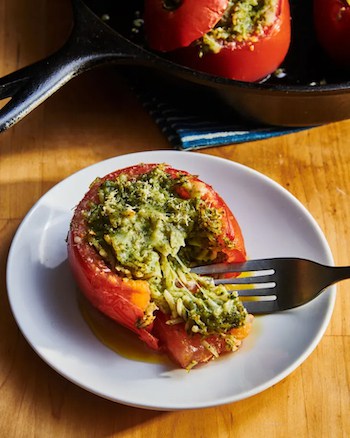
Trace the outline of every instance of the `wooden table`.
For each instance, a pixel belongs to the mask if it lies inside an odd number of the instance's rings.
[[[156,412],[127,407],[103,399],[89,393],[67,381],[44,363],[30,347],[20,332],[12,315],[7,296],[5,274],[7,255],[15,231],[28,210],[47,190],[65,177],[86,166],[107,158],[137,151],[171,148],[166,140],[112,67],[86,74],[70,83],[17,125],[0,136],[0,329],[0,435],[10,437],[102,437],[109,436],[135,438],[140,437],[312,437],[350,437],[350,305],[349,282],[340,283],[334,314],[325,335],[317,348],[301,366],[277,385],[251,398],[225,406],[182,412]],[[200,153],[223,157],[251,167],[267,175],[286,188],[302,202],[318,222],[330,244],[337,265],[350,264],[350,120],[270,140],[208,149]],[[0,5],[0,75],[5,74],[47,55],[62,44],[70,25],[71,15],[69,1],[52,2],[44,0],[1,0]]]

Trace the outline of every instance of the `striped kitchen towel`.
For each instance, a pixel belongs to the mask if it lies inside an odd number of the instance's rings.
[[[184,150],[196,150],[204,148],[248,142],[279,136],[299,131],[306,128],[286,128],[265,126],[243,119],[240,115],[229,112],[229,116],[221,111],[208,111],[208,105],[203,106],[203,102],[198,102],[190,96],[188,100],[168,92],[154,86],[150,88],[135,86],[133,88],[141,102],[157,124],[172,146],[177,149]]]

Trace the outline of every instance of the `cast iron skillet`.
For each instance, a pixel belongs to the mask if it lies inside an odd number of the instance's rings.
[[[245,83],[209,75],[180,66],[143,48],[141,37],[135,39],[131,30],[136,8],[143,6],[141,1],[89,0],[72,0],[74,21],[73,29],[67,41],[61,49],[49,57],[6,76],[0,79],[0,99],[13,97],[0,111],[0,132],[14,125],[72,78],[89,69],[111,63],[127,66],[138,73],[142,67],[142,75],[149,83],[150,90],[153,82],[164,83],[166,87],[177,87],[179,91],[187,94],[193,92],[194,100],[200,96],[204,103],[211,107],[227,108],[226,114],[232,109],[249,118],[264,124],[284,126],[310,126],[350,118],[350,82],[347,74],[333,67],[329,61],[325,59],[314,38],[312,28],[312,0],[291,0],[293,35],[292,45],[283,67],[287,75],[283,78],[271,77],[261,83]]]

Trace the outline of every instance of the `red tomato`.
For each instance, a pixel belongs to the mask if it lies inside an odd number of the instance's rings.
[[[223,209],[223,227],[222,234],[218,240],[217,245],[218,256],[213,262],[214,263],[220,261],[229,263],[230,262],[242,262],[246,260],[246,253],[243,236],[239,225],[236,219],[224,201],[212,187],[193,176],[192,177],[193,190],[201,193],[201,197],[212,207],[219,209]],[[178,193],[182,198],[187,199],[191,197],[191,193],[185,191],[183,187],[179,187]],[[234,243],[233,248],[229,248],[225,242],[226,239]],[[170,174],[174,169],[169,169]]]
[[[270,27],[266,28],[264,35],[257,37],[257,41],[246,40],[240,43],[236,42],[232,42],[224,44],[219,53],[206,53],[202,56],[199,56],[199,48],[195,45],[177,50],[171,58],[176,61],[191,68],[209,73],[218,76],[226,77],[231,79],[249,82],[257,81],[262,79],[273,72],[280,66],[288,51],[291,37],[290,9],[288,0],[280,0],[280,4],[276,16],[276,20]]]
[[[218,22],[225,10],[228,4],[228,0],[145,0],[144,13],[145,33],[148,44],[152,49],[164,52],[187,46],[210,30]]]
[[[316,34],[321,45],[329,57],[338,64],[344,66],[350,66],[350,4],[349,0],[314,0],[314,21]]]
[[[168,318],[165,314],[159,314],[156,319],[154,325],[154,332],[167,352],[169,356],[174,362],[179,364],[182,368],[186,368],[194,363],[198,364],[205,363],[212,359],[213,355],[203,344],[203,336],[199,334],[188,335],[184,328],[184,324],[168,325],[166,322]],[[228,352],[226,343],[222,336],[218,335],[211,335],[205,338],[206,342],[220,355]],[[248,336],[251,328],[251,321],[249,318],[245,325],[239,328],[231,330],[231,334],[233,334],[238,341],[237,348],[241,340]]]
[[[113,173],[95,182],[77,207],[72,220],[68,237],[68,258],[74,276],[80,289],[91,303],[96,308],[117,322],[133,331],[153,349],[158,349],[158,341],[150,332],[152,328],[148,326],[148,330],[137,328],[137,322],[142,319],[145,310],[150,300],[150,292],[147,282],[142,280],[129,280],[121,278],[111,271],[104,261],[93,247],[89,245],[86,239],[88,228],[84,215],[84,210],[87,210],[91,202],[98,202],[98,186],[106,179],[114,179],[120,174],[121,170]],[[128,172],[130,176],[146,172],[151,168],[149,165],[129,167]]]
[[[167,316],[158,312],[155,321],[146,328],[139,328],[138,323],[142,318],[151,298],[149,286],[147,280],[137,280],[127,279],[119,276],[108,267],[104,260],[98,253],[87,241],[88,226],[84,213],[89,207],[91,202],[98,203],[98,188],[103,181],[115,179],[120,173],[126,173],[131,177],[146,173],[156,166],[156,164],[143,164],[116,171],[95,181],[76,208],[71,223],[68,238],[68,257],[70,265],[78,286],[94,307],[115,321],[133,331],[151,348],[155,350],[162,349],[181,366],[186,367],[194,360],[199,363],[209,360],[212,356],[199,341],[203,337],[187,335],[183,325],[171,326],[165,323]],[[200,193],[205,201],[212,206],[224,209],[224,224],[222,238],[218,241],[217,252],[220,261],[246,261],[246,254],[241,231],[236,220],[220,196],[215,192],[213,188],[193,176],[191,178],[193,190]],[[224,344],[219,336],[212,336],[207,339],[214,344],[219,352],[224,351]],[[180,172],[169,167],[166,172],[175,178]],[[234,242],[234,249],[228,248],[225,239],[229,239]],[[186,191],[180,192],[184,198],[191,196],[191,192]],[[180,174],[188,174],[181,170]]]

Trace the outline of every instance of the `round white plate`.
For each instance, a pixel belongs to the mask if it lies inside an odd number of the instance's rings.
[[[134,361],[118,355],[96,339],[82,317],[77,304],[75,285],[68,266],[65,240],[74,208],[88,189],[89,184],[98,176],[102,176],[114,170],[143,162],[165,162],[176,168],[199,175],[201,179],[212,185],[225,200],[240,223],[246,243],[249,258],[263,258],[285,256],[308,258],[326,264],[333,264],[332,255],[320,228],[304,207],[283,188],[262,174],[236,163],[202,154],[173,151],[152,151],[132,154],[110,159],[79,171],[55,186],[36,203],[19,227],[10,250],[7,269],[7,282],[9,298],[13,313],[22,332],[35,351],[52,367],[69,380],[91,392],[120,403],[149,409],[170,410],[206,407],[232,402],[254,395],[279,382],[303,362],[320,341],[330,319],[335,299],[335,287],[330,288],[311,303],[294,310],[256,318],[252,334],[247,338],[239,351],[189,372],[166,365]]]

